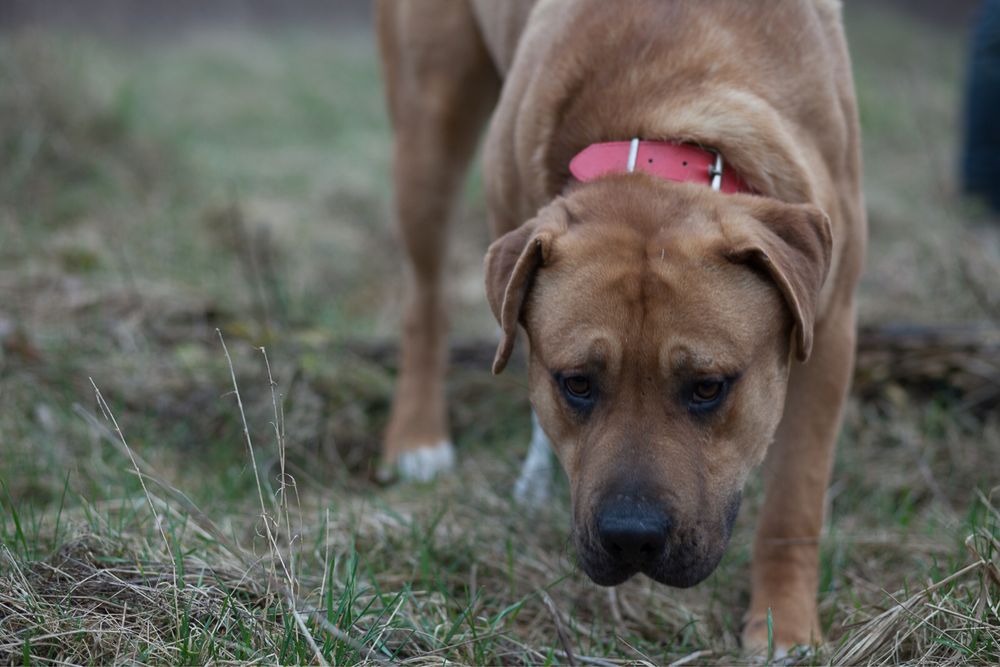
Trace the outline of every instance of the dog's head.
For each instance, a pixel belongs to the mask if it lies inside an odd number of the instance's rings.
[[[712,572],[726,548],[748,472],[762,460],[781,416],[791,355],[804,361],[810,353],[817,300],[830,263],[832,236],[827,216],[812,206],[787,204],[748,195],[720,195],[700,186],[665,182],[643,175],[608,177],[579,187],[541,210],[536,218],[493,242],[486,259],[487,294],[503,332],[493,371],[503,370],[521,323],[530,343],[529,372],[531,402],[571,482],[575,541],[583,569],[598,584],[615,585],[640,571],[663,583],[682,587],[696,584]]]

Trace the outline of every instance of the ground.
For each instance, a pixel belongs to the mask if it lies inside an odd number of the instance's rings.
[[[485,304],[479,267],[488,238],[476,174],[455,222],[450,261],[457,363],[449,379],[459,470],[434,485],[376,486],[369,474],[386,417],[395,367],[391,351],[405,278],[391,222],[390,146],[373,43],[366,29],[332,30],[285,25],[269,32],[212,28],[173,38],[107,39],[50,29],[8,32],[0,48],[0,662],[322,662],[664,664],[726,664],[748,660],[737,643],[748,595],[749,549],[760,488],[753,482],[728,554],[717,572],[694,590],[677,591],[638,578],[613,591],[596,587],[575,566],[564,482],[550,505],[530,516],[512,505],[511,490],[531,433],[522,366],[494,379],[485,355],[496,328]],[[828,644],[803,662],[1000,663],[1000,530],[1000,417],[948,387],[916,393],[889,382],[851,400],[836,460],[822,551],[820,607]],[[861,319],[865,324],[997,322],[1000,224],[957,195],[954,179],[964,47],[961,26],[924,22],[890,9],[854,2],[847,13],[864,131],[871,251],[861,294]]]

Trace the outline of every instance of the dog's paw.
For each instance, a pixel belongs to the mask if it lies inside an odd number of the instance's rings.
[[[399,454],[394,465],[380,472],[379,478],[395,477],[403,481],[429,482],[439,475],[454,468],[455,464],[454,446],[448,441],[442,441],[437,444],[410,449]]]
[[[789,666],[804,664],[812,664],[816,655],[816,648],[808,646],[789,646],[776,644],[773,648],[773,653],[769,658],[766,647],[759,651],[746,651],[748,660],[750,664]]]
[[[790,631],[786,627],[785,632],[780,632],[775,627],[775,632],[769,646],[767,619],[759,619],[748,623],[743,632],[742,639],[742,645],[745,652],[761,662],[767,662],[771,664],[797,664],[814,653],[817,641],[815,631],[808,626]]]

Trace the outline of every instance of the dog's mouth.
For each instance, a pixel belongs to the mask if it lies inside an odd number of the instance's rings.
[[[647,564],[638,565],[615,558],[599,548],[595,549],[578,545],[579,562],[581,567],[594,583],[603,586],[616,586],[641,573],[662,584],[679,588],[691,587],[706,579],[716,568],[721,560],[728,542],[728,536],[718,548],[707,550],[701,548],[697,541],[671,544],[661,557]]]
[[[579,563],[581,567],[594,583],[603,586],[616,586],[641,573],[662,584],[679,588],[686,588],[696,585],[708,577],[717,567],[726,551],[740,504],[741,497],[738,493],[730,502],[716,531],[678,529],[660,552],[641,562],[624,558],[608,552],[594,536],[591,530],[574,530]]]

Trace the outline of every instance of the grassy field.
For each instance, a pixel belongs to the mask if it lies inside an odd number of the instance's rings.
[[[745,661],[737,642],[749,591],[749,551],[760,488],[752,484],[728,554],[715,575],[694,590],[676,591],[639,578],[611,591],[594,586],[575,566],[564,483],[553,505],[530,518],[511,505],[510,493],[530,432],[523,368],[493,379],[486,360],[458,362],[449,380],[460,469],[432,486],[375,486],[368,476],[387,414],[394,362],[371,343],[395,337],[404,278],[391,224],[388,134],[373,43],[362,28],[351,34],[291,29],[266,34],[216,31],[157,38],[144,45],[38,31],[0,35],[0,663],[391,662],[430,663],[723,664]],[[821,616],[829,643],[802,663],[1000,663],[1000,420],[995,409],[970,408],[953,390],[913,393],[891,384],[850,404],[829,495],[829,524],[822,546]],[[954,168],[963,50],[961,33],[853,4],[848,19],[863,121],[872,246],[861,298],[862,322],[965,323],[1000,319],[1000,226],[955,195]],[[455,224],[451,256],[456,337],[465,342],[492,338],[494,325],[484,301],[479,270],[488,235],[476,176]]]

